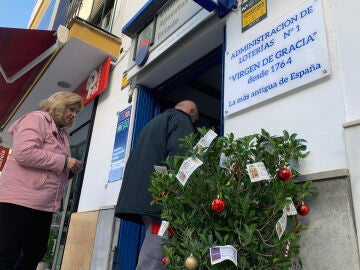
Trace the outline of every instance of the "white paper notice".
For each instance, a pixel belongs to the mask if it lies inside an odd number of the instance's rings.
[[[322,1],[307,0],[295,8],[271,22],[262,23],[263,29],[259,25],[252,35],[233,35],[234,31],[238,31],[241,24],[242,16],[234,16],[230,18],[231,22],[227,24],[226,47],[223,82],[224,86],[223,111],[225,117],[290,91],[298,91],[304,85],[329,75],[331,68],[326,36],[326,31]]]
[[[225,260],[231,260],[236,266],[237,264],[237,251],[234,247],[230,245],[225,245],[227,246],[217,246],[210,248],[210,253],[211,265],[213,265],[221,262]]]
[[[285,199],[289,201],[289,204],[285,206],[283,210],[287,215],[287,216],[296,215],[297,213],[297,211],[292,199],[289,197]]]
[[[256,162],[258,163],[249,164],[245,165],[247,166],[247,171],[249,175],[251,182],[255,182],[263,180],[270,180],[271,178],[271,177],[268,173],[266,168],[263,162]]]
[[[210,145],[213,140],[218,136],[213,130],[209,130],[198,142],[194,147],[194,149],[197,149],[198,153],[204,150],[205,152],[207,149]]]
[[[169,225],[169,222],[165,221],[162,221],[161,224],[158,234],[159,236],[163,236]]]
[[[154,165],[155,172],[160,173],[164,175],[167,175],[168,173],[166,166],[162,166]]]
[[[287,215],[284,210],[283,214],[279,220],[277,221],[276,226],[276,231],[278,235],[279,240],[280,239],[284,232],[286,228],[287,224]]]
[[[219,162],[219,166],[222,168],[224,168],[228,169],[228,164],[227,166],[228,160],[227,156],[223,153],[222,152],[220,158]]]
[[[197,168],[203,164],[203,162],[199,159],[197,157],[193,158],[194,157],[190,157],[183,161],[183,162],[176,176],[177,178],[183,186],[185,185],[188,179],[191,175]]]

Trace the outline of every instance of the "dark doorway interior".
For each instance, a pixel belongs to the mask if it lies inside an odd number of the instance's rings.
[[[153,90],[160,108],[160,112],[172,107],[178,102],[185,99],[193,100],[198,105],[200,116],[196,126],[203,127],[214,128],[218,134],[222,132],[221,107],[222,85],[222,48],[218,47],[201,59],[197,61],[192,65],[183,70],[164,83]]]

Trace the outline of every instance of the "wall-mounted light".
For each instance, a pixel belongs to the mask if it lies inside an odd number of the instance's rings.
[[[133,87],[130,87],[128,91],[128,103],[130,104],[132,102],[132,98],[135,90],[137,88]]]
[[[58,84],[57,85],[62,88],[69,88],[71,86],[70,83],[69,83],[65,81],[60,81],[56,83]]]

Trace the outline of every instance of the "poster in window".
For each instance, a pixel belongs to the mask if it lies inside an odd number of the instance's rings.
[[[116,181],[122,179],[123,175],[124,168],[125,162],[124,160],[126,152],[126,147],[129,127],[130,123],[131,111],[131,105],[128,108],[122,111],[118,114],[118,118],[115,138],[112,157],[110,168],[108,181],[111,182]]]

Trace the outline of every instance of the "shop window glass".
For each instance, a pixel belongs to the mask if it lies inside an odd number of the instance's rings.
[[[88,19],[89,22],[101,28],[106,31],[110,31],[111,29],[112,18],[113,14],[115,0],[94,0],[93,5],[91,13]]]

